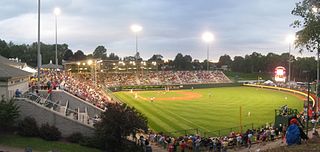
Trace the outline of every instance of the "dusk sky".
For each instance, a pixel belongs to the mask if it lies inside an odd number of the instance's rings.
[[[265,54],[269,52],[282,53],[288,51],[288,45],[285,40],[288,34],[292,34],[298,29],[293,29],[290,25],[294,20],[298,18],[290,14],[295,5],[300,0],[42,0],[41,9],[41,41],[47,43],[55,44],[54,29],[54,18],[53,9],[58,6],[62,11],[60,16],[58,16],[58,43],[67,43],[72,51],[82,50],[87,54],[92,52],[99,45],[103,45],[107,48],[108,53],[113,52],[122,57],[135,54],[135,35],[130,29],[130,25],[135,24],[140,24],[144,28],[139,34],[139,52],[144,59],[148,59],[154,54],[161,54],[166,58],[174,58],[177,53],[188,54],[194,58],[202,60],[206,58],[206,45],[201,38],[202,33],[206,31],[211,31],[215,36],[215,40],[210,47],[210,59],[216,61],[222,54],[227,54],[232,56],[250,54],[254,51]],[[0,0],[0,39],[11,41],[18,44],[25,43],[29,44],[37,41],[37,0]],[[304,52],[302,56],[309,56],[314,54]],[[300,56],[297,49],[293,51],[296,56]]]

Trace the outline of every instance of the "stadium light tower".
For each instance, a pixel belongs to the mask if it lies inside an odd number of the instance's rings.
[[[214,39],[214,35],[210,32],[205,32],[202,34],[202,38],[205,43],[207,43],[207,72],[209,69],[209,50],[210,44]]]
[[[59,9],[58,7],[54,9],[55,21],[55,54],[56,68],[58,68],[58,56],[57,53],[58,55],[57,51],[58,53],[57,48],[57,15],[58,17],[61,13],[60,7]]]
[[[136,41],[136,55],[138,51],[138,34],[141,30],[142,32],[143,27],[137,24],[133,24],[131,27],[131,31],[135,33]]]
[[[40,47],[40,0],[38,0],[38,35],[37,50],[37,66],[38,74],[37,78],[38,76],[38,82],[37,80],[38,89],[40,89],[40,68],[41,64],[40,66],[41,61],[39,60],[41,60]]]
[[[289,51],[289,61],[288,59],[289,64],[288,77],[288,82],[292,81],[291,80],[291,61],[292,63],[291,54],[291,47],[293,44],[296,38],[294,35],[291,34],[287,36],[286,41],[288,43],[289,49],[288,47]]]
[[[315,5],[314,7],[313,5],[312,10],[314,13],[318,13],[318,9]]]

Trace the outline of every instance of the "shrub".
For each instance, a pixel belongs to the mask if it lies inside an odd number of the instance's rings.
[[[68,139],[66,140],[72,143],[81,143],[79,142],[83,140],[83,136],[80,132],[76,132],[74,133],[73,133],[65,139]]]
[[[4,97],[3,96],[0,102],[0,129],[4,130],[8,130],[14,126],[16,122],[15,120],[19,117],[19,107],[14,103],[13,99],[12,99],[8,101],[4,99]]]
[[[31,117],[25,117],[23,120],[18,123],[18,134],[22,136],[33,137],[38,136],[39,134],[39,128],[35,119]]]
[[[42,125],[39,130],[40,137],[46,140],[52,141],[57,140],[59,140],[61,137],[61,132],[54,126],[50,126],[47,122],[46,124],[42,124]]]
[[[99,149],[103,150],[105,147],[104,142],[98,138],[96,137],[83,137],[83,139],[79,141],[79,143],[81,146],[85,146]]]
[[[125,145],[123,141],[126,141],[128,136],[132,135],[136,135],[139,129],[146,131],[148,130],[147,122],[147,118],[136,110],[134,107],[130,107],[126,104],[115,103],[109,105],[107,110],[101,114],[101,121],[95,124],[95,134],[96,134],[95,138],[103,144],[105,145],[105,148],[111,151],[117,151],[125,149],[129,145]]]

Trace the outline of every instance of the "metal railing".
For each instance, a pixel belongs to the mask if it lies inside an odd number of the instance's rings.
[[[45,98],[42,97],[30,92],[31,93],[27,93],[23,94],[21,98],[26,98],[33,102],[46,108],[59,113],[63,115],[64,116],[77,121],[85,124],[91,126],[93,126],[98,119],[98,118],[91,117],[87,114],[86,110],[84,113],[80,112],[79,108],[78,111],[72,109],[68,108],[68,101],[66,101],[66,105],[61,105],[59,101],[55,102],[48,99],[49,97],[49,95]],[[84,119],[80,119],[79,117],[83,117]],[[84,118],[85,116],[86,118]]]

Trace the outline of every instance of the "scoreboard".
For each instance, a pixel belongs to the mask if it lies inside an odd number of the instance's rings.
[[[275,68],[275,81],[278,82],[285,82],[286,80],[286,69],[284,67],[280,66],[279,66]]]

